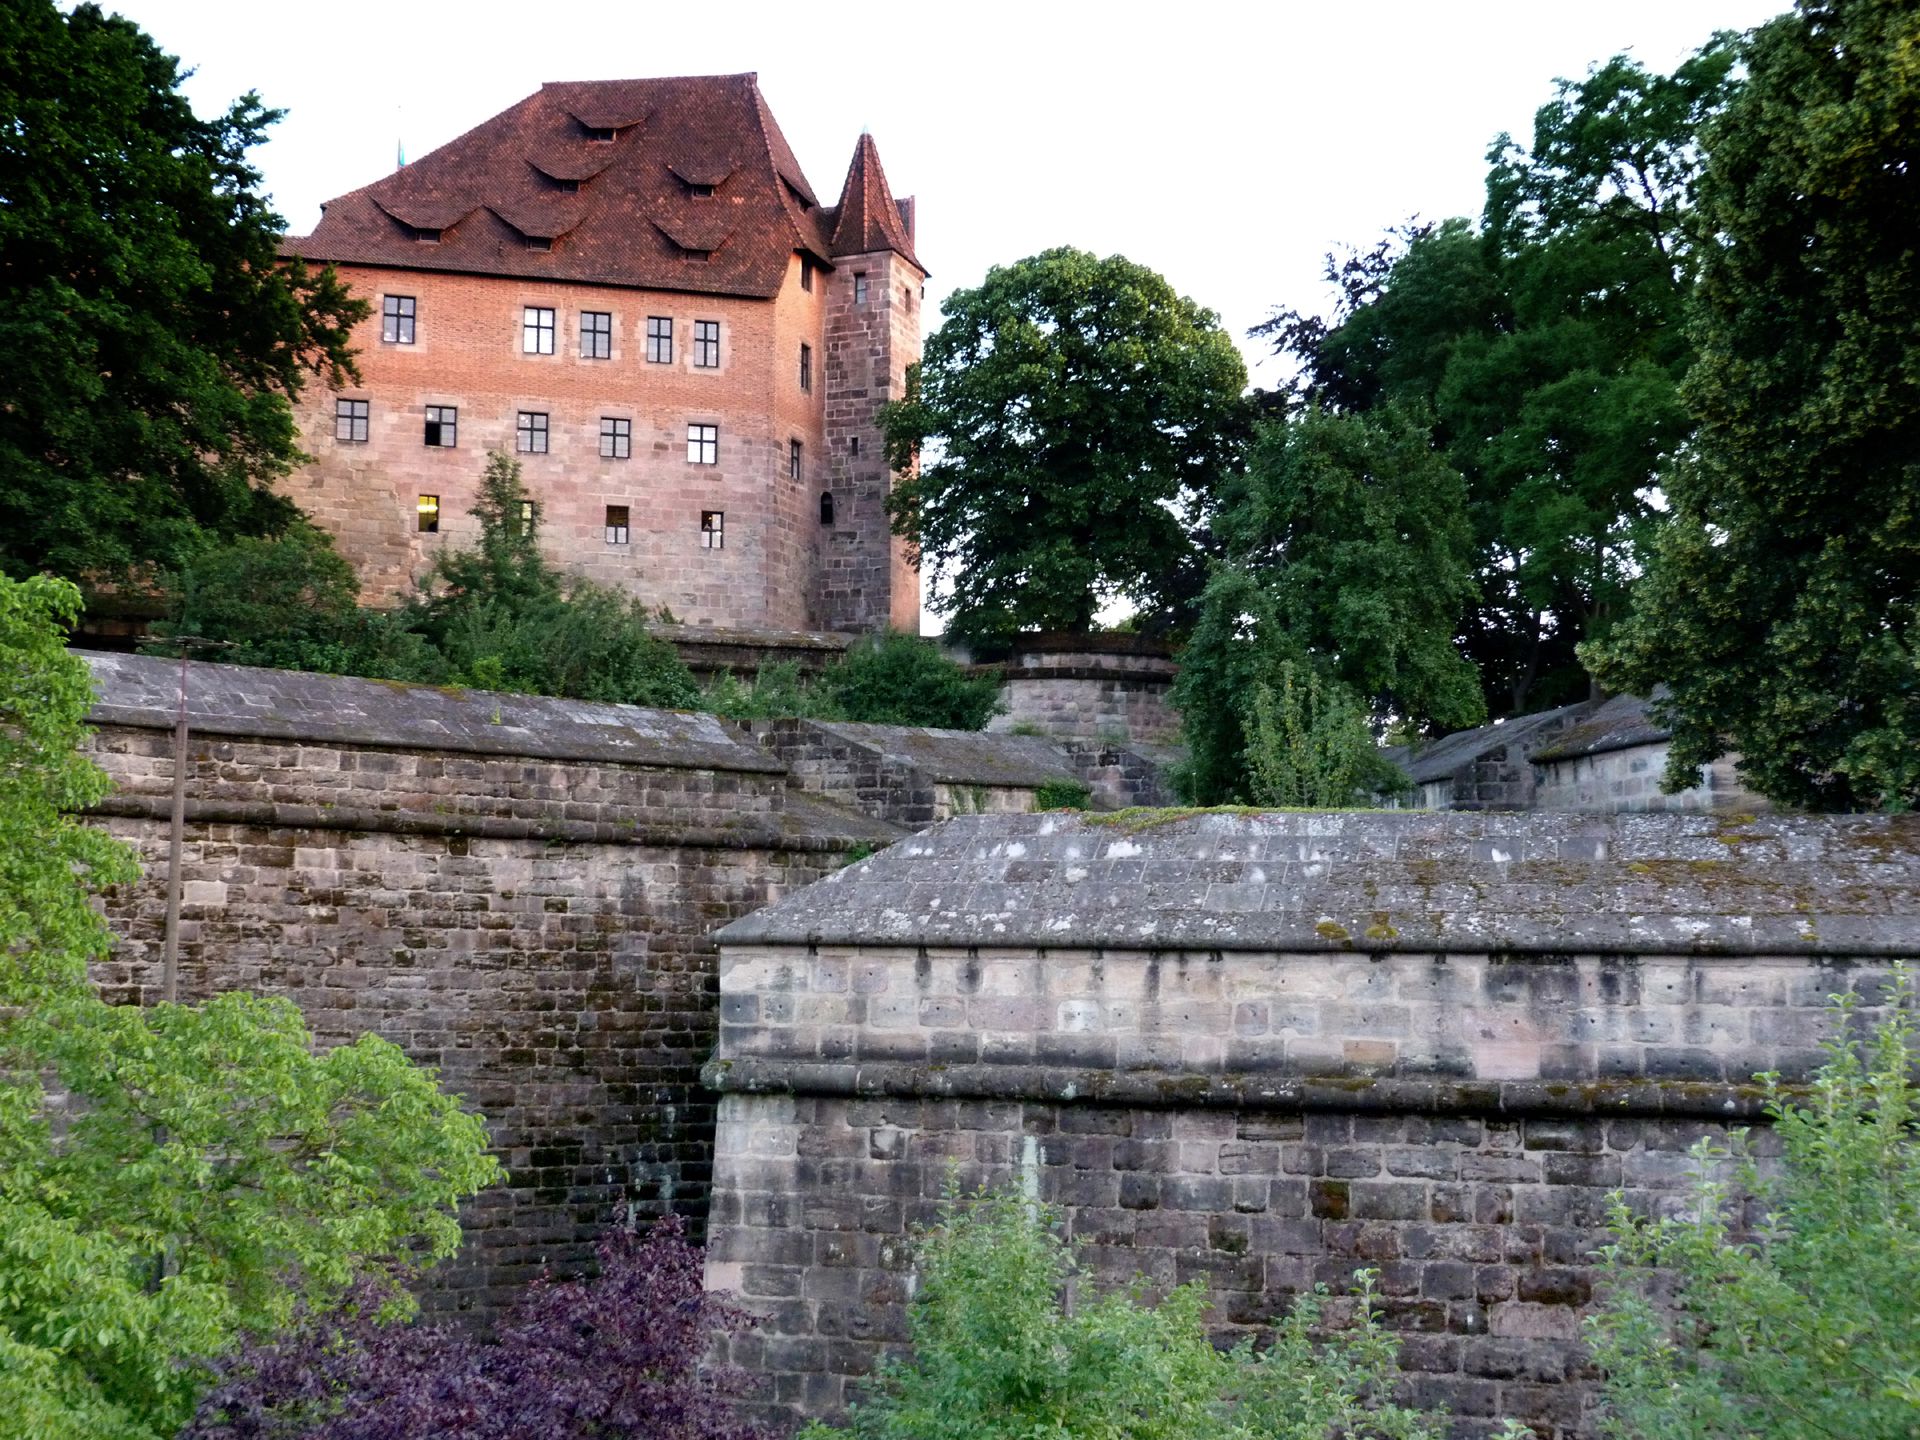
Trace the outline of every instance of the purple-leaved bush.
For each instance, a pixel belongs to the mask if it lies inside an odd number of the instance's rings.
[[[286,1335],[249,1345],[228,1360],[181,1440],[765,1440],[762,1433],[733,1414],[740,1376],[701,1366],[713,1337],[747,1324],[745,1311],[702,1289],[702,1260],[676,1216],[658,1221],[643,1240],[615,1229],[599,1244],[599,1275],[571,1282],[535,1281],[488,1342],[442,1325],[378,1323],[384,1293],[368,1285],[337,1313],[303,1317]]]

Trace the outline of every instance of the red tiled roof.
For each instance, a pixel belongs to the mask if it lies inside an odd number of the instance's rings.
[[[871,135],[862,133],[842,190],[830,239],[831,254],[841,256],[892,250],[922,270],[913,250],[910,232],[903,216],[901,203],[894,200]]]
[[[911,249],[870,140],[863,137],[847,182],[860,216],[852,224],[821,207],[750,74],[623,81],[554,83],[385,179],[328,202],[312,235],[287,239],[283,251],[315,260],[762,297],[777,293],[796,248],[827,262],[833,254],[894,247],[911,260]],[[831,240],[840,232],[881,242],[838,249]],[[416,238],[419,231],[440,232],[438,244]],[[612,141],[593,138],[592,131],[616,131]],[[529,248],[529,241],[551,241],[551,249]],[[711,197],[693,192],[714,185]]]

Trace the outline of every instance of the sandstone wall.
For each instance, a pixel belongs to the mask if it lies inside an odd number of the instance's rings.
[[[1661,781],[1667,764],[1668,742],[1662,741],[1613,750],[1546,759],[1534,763],[1538,778],[1534,803],[1541,809],[1580,811],[1714,810],[1755,812],[1770,808],[1769,801],[1744,787],[1736,769],[1738,756],[1727,755],[1705,768],[1698,785],[1671,795],[1661,792]]]
[[[954,820],[728,928],[722,939],[720,1044],[706,1077],[721,1091],[710,1274],[769,1317],[736,1355],[762,1375],[771,1413],[834,1413],[902,1329],[914,1225],[929,1221],[951,1164],[962,1184],[1030,1177],[1107,1278],[1206,1282],[1223,1333],[1262,1325],[1304,1287],[1377,1268],[1389,1320],[1402,1335],[1403,1398],[1453,1410],[1461,1435],[1487,1435],[1510,1416],[1551,1437],[1592,1433],[1594,1396],[1578,1339],[1611,1191],[1645,1212],[1676,1202],[1693,1141],[1760,1118],[1756,1070],[1802,1076],[1817,1063],[1828,995],[1853,993],[1870,1019],[1894,959],[1920,952],[1920,828],[1907,819],[1401,814],[1192,816],[1130,827],[1056,815]]]

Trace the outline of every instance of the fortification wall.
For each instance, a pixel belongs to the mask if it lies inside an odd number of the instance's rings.
[[[192,669],[179,976],[185,1000],[238,989],[293,999],[323,1045],[371,1031],[395,1042],[486,1115],[510,1180],[468,1206],[468,1245],[435,1279],[434,1308],[491,1311],[542,1267],[575,1267],[622,1204],[705,1214],[715,1101],[696,1081],[715,1034],[712,929],[834,868],[850,838],[786,815],[781,768],[707,718],[195,664]],[[143,881],[108,898],[107,917],[120,941],[96,974],[111,1000],[138,1004],[159,998],[173,765],[174,664],[130,657],[92,657],[101,693],[93,755],[117,782],[99,822],[140,851]]]
[[[735,1355],[763,1376],[770,1413],[832,1414],[903,1329],[913,1226],[929,1222],[951,1166],[963,1185],[1025,1178],[1058,1207],[1104,1278],[1206,1283],[1221,1332],[1263,1325],[1303,1288],[1376,1268],[1388,1320],[1401,1334],[1404,1399],[1453,1411],[1461,1435],[1486,1435],[1511,1416],[1549,1437],[1591,1434],[1593,1395],[1579,1336],[1611,1191],[1644,1213],[1678,1202],[1694,1141],[1761,1118],[1756,1070],[1801,1076],[1817,1063],[1827,995],[1852,992],[1872,1016],[1893,959],[1920,951],[1920,828],[1910,820],[1405,814],[1203,816],[1132,829],[1058,815],[954,820],[728,928],[721,940],[721,1043],[706,1076],[721,1091],[709,1274],[768,1317]]]

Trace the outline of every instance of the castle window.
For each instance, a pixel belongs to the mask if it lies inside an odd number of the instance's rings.
[[[336,440],[352,443],[365,443],[369,438],[369,424],[370,402],[365,400],[339,399],[336,403]]]
[[[610,143],[616,140],[618,131],[615,127],[596,127],[583,125],[586,137],[590,141],[601,143]]]
[[[720,323],[716,320],[695,320],[693,334],[693,365],[698,368],[717,368],[720,363]]]
[[[527,454],[546,454],[549,448],[549,414],[544,412],[519,412],[517,420],[517,452]]]
[[[438,533],[440,507],[438,495],[420,494],[417,500],[417,529],[419,533]]]
[[[802,255],[800,262],[800,284],[803,291],[811,292],[813,288],[813,263],[809,257]]]
[[[667,317],[650,316],[647,321],[647,341],[646,358],[649,363],[671,364],[673,360],[673,320]]]
[[[600,457],[605,458],[629,459],[631,451],[631,419],[602,416],[600,423]]]
[[[424,442],[428,447],[455,448],[457,441],[457,408],[449,406],[427,406],[425,412]]]
[[[832,526],[835,522],[835,504],[833,495],[829,492],[823,492],[820,497],[819,508],[819,521],[824,526]]]
[[[382,330],[382,343],[411,345],[415,343],[416,300],[411,296],[388,295],[383,297],[382,306],[383,321]]]
[[[696,424],[687,426],[687,459],[689,463],[710,465],[717,464],[718,426],[714,424]]]
[[[789,479],[795,481],[800,480],[802,475],[803,453],[803,445],[799,439],[790,439],[789,452]]]
[[[428,244],[440,244],[442,237],[442,230],[438,228],[428,228],[412,227],[412,237],[416,242]]]
[[[724,548],[724,512],[712,511],[701,511],[700,524],[702,548],[713,549]]]
[[[535,502],[530,499],[523,499],[520,503],[521,534],[525,536],[533,533],[536,517]]]
[[[551,251],[554,243],[550,237],[543,237],[527,236],[525,240],[525,248],[530,251]]]
[[[860,453],[860,437],[856,435],[849,438],[849,451],[852,456],[857,457]]]
[[[624,505],[608,505],[605,509],[605,527],[606,543],[610,545],[625,545],[629,543],[629,507]]]
[[[555,312],[552,308],[536,307],[525,307],[523,314],[523,353],[545,355],[554,354]]]
[[[868,278],[864,272],[855,272],[853,279],[853,304],[863,306],[868,302]]]
[[[689,195],[694,198],[712,198],[715,192],[715,186],[711,184],[693,183],[688,181],[686,189]]]
[[[611,351],[611,314],[607,312],[581,312],[580,353],[582,358],[597,359],[609,359]]]
[[[798,376],[800,389],[804,392],[810,392],[812,377],[812,350],[809,344],[801,343],[799,353],[799,365]]]

